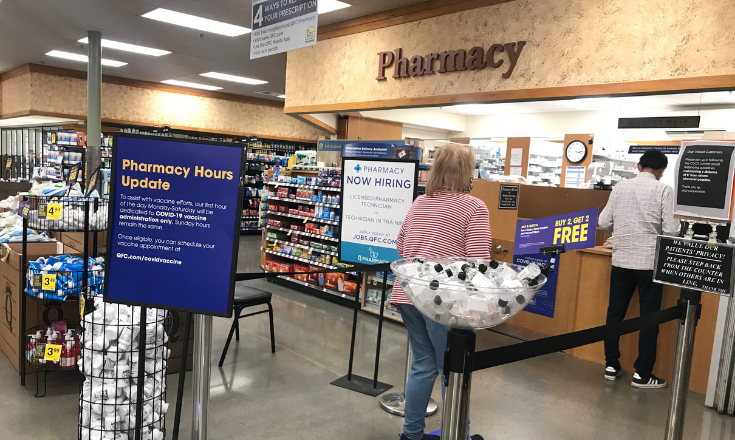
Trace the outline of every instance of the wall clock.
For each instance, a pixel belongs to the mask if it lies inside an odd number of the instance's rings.
[[[588,153],[588,149],[587,145],[583,142],[578,140],[574,140],[568,144],[565,150],[565,156],[567,160],[571,163],[576,164],[582,162],[586,157]]]

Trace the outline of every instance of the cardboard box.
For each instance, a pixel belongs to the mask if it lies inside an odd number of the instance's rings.
[[[76,255],[82,253],[84,248],[84,232],[60,232],[55,234],[55,238],[69,248],[67,253]],[[107,231],[100,232],[97,232],[97,247],[100,248],[106,247]],[[88,252],[91,257],[93,254],[93,248],[94,232],[90,232],[88,240]]]

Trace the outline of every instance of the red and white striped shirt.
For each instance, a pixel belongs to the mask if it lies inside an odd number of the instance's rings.
[[[415,200],[403,223],[396,242],[398,253],[404,258],[424,256],[449,256],[489,258],[492,245],[492,239],[489,224],[489,212],[484,202],[477,198],[463,193],[440,191],[431,196],[423,195]],[[397,281],[392,289],[391,304],[411,304]]]

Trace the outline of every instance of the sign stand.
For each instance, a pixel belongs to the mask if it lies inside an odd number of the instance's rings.
[[[404,376],[404,391],[399,393],[388,393],[381,398],[380,405],[382,409],[391,414],[403,417],[405,408],[405,391],[407,387],[407,382],[410,372],[413,360],[413,357],[409,340],[407,338],[406,355],[406,368]],[[431,397],[426,412],[426,416],[432,416],[437,412],[438,408],[436,401]]]
[[[207,440],[208,404],[210,387],[211,365],[212,316],[196,314],[194,318],[195,335],[194,346],[194,360],[192,381],[193,385],[192,397],[193,401],[192,428],[192,440]]]

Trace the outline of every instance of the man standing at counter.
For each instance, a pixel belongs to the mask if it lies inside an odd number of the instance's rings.
[[[608,202],[599,218],[599,229],[613,233],[613,249],[609,304],[606,322],[610,324],[624,319],[632,297],[637,286],[640,300],[640,315],[660,311],[664,285],[652,282],[657,235],[677,235],[681,224],[673,216],[674,201],[672,188],[659,181],[669,163],[667,157],[660,150],[650,149],[643,154],[638,164],[639,176],[619,183],[613,188]],[[631,382],[632,387],[643,388],[662,388],[666,386],[666,382],[652,374],[656,358],[658,330],[658,326],[641,330],[639,336],[638,357],[634,365],[636,371]],[[614,381],[623,374],[620,363],[619,337],[604,340],[606,361],[605,378]]]

